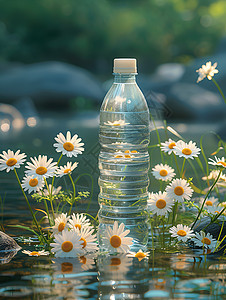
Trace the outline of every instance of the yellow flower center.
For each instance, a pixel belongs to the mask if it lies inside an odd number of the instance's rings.
[[[111,259],[111,264],[109,265],[113,266],[117,266],[121,264],[121,259],[116,257]]]
[[[62,243],[61,247],[62,251],[66,252],[70,252],[73,248],[73,246],[72,242],[68,241],[66,241]]]
[[[79,228],[77,229],[81,230],[81,226],[82,225],[78,224],[73,225],[76,227],[74,228]]]
[[[183,154],[186,155],[191,155],[192,153],[191,149],[187,148],[184,148],[182,151]]]
[[[86,262],[87,260],[85,256],[80,256],[80,261],[82,264],[86,264]]]
[[[64,230],[66,224],[63,222],[61,222],[58,226],[58,231],[61,232]]]
[[[115,158],[123,158],[123,156],[121,155],[116,155]]]
[[[120,247],[121,243],[121,238],[119,236],[115,235],[113,235],[110,239],[110,243],[113,248],[117,248]]]
[[[43,174],[47,173],[47,168],[43,167],[38,167],[36,170],[36,174],[41,175],[45,175]]]
[[[132,150],[131,153],[138,153],[138,151],[134,150]]]
[[[205,237],[200,241],[204,244],[209,245],[211,244],[211,240],[206,237]]]
[[[65,262],[61,264],[61,272],[66,273],[71,273],[73,270],[73,264],[68,262]]]
[[[18,161],[14,158],[9,158],[6,163],[6,165],[10,167],[14,166],[17,162]]]
[[[174,193],[178,196],[179,196],[183,195],[184,191],[184,190],[181,186],[177,186],[176,188],[175,186]]]
[[[36,178],[32,179],[30,179],[29,184],[31,187],[34,187],[38,185],[38,179]]]
[[[69,169],[65,169],[64,172],[66,174],[72,171],[71,170],[69,167]]]
[[[183,230],[179,230],[177,233],[178,235],[183,237],[187,235],[186,231]]]
[[[131,157],[128,153],[127,155],[126,153],[125,158],[131,158]]]
[[[173,142],[168,145],[169,149],[173,149],[176,145],[177,144]]]
[[[118,123],[114,123],[113,126],[120,126],[122,124]]]
[[[225,167],[226,167],[226,162],[222,161],[218,161],[220,162],[217,162],[217,164],[221,165]]]
[[[141,260],[147,256],[142,252],[137,252],[135,255],[135,257],[139,259],[140,260]]]
[[[67,142],[63,144],[63,147],[66,151],[70,152],[74,150],[74,146],[71,142]]]
[[[83,238],[82,238],[79,240],[84,242],[81,244],[83,249],[84,248],[85,248],[87,244],[86,240]]]
[[[163,177],[167,176],[168,173],[167,170],[163,169],[161,170],[160,170],[159,174],[161,174],[159,175]]]
[[[212,206],[213,205],[212,201],[208,200],[208,202],[207,200],[205,204],[208,206]]]
[[[157,199],[156,206],[157,208],[161,209],[165,208],[166,204],[166,201],[163,199],[159,199],[158,201]]]
[[[130,151],[129,150],[125,150],[124,154],[125,153],[130,153]]]
[[[32,256],[40,256],[40,253],[36,251],[33,251],[29,254]]]

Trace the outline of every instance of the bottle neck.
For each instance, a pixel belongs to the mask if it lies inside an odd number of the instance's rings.
[[[114,73],[114,83],[135,83],[136,81],[136,74],[134,73],[125,74],[119,73]]]

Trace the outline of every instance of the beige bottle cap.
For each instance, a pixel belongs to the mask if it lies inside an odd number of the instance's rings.
[[[137,73],[137,70],[136,59],[128,58],[116,58],[118,59],[114,59],[114,62],[113,73]]]

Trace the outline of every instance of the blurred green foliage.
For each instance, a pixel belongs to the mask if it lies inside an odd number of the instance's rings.
[[[0,0],[0,61],[19,61],[28,63],[46,60],[59,60],[75,64],[99,72],[109,63],[111,64],[114,57],[136,57],[148,69],[161,63],[171,61],[186,62],[193,58],[212,53],[220,39],[225,33],[226,1],[220,0],[95,0]]]

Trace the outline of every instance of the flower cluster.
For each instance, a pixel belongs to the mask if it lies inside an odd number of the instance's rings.
[[[193,205],[191,201],[194,192],[193,185],[190,178],[188,181],[185,176],[185,160],[197,158],[202,150],[197,147],[195,142],[191,141],[187,143],[181,140],[175,141],[171,139],[160,144],[160,149],[169,155],[173,154],[177,167],[177,173],[172,167],[167,164],[162,163],[155,165],[152,169],[152,174],[157,180],[162,181],[160,191],[155,193],[150,193],[148,203],[148,209],[152,214],[158,217],[150,222],[155,222],[153,226],[159,225],[154,221],[159,219],[161,223],[168,222],[169,232],[173,238],[177,238],[178,241],[185,242],[189,240],[194,240],[195,245],[200,246],[200,238],[199,234],[193,231],[193,227],[201,214],[219,217],[225,209],[216,197],[209,197],[201,198],[198,205]],[[178,207],[181,205],[183,209],[187,205],[198,207],[198,214],[196,220],[191,227],[181,224],[175,225]],[[225,185],[226,178],[222,171],[226,166],[226,162],[224,157],[218,158],[215,156],[214,160],[210,158],[208,163],[219,169],[217,170],[212,170],[209,175],[203,178],[203,180],[214,180],[214,184]],[[212,246],[207,249],[212,250],[216,245],[208,235],[205,240],[202,232],[202,243],[207,244],[203,242],[209,240]],[[177,157],[184,158],[182,166],[180,169],[177,161]],[[173,178],[178,175],[179,173],[179,178]],[[164,187],[163,183],[166,183],[165,188]]]
[[[58,167],[57,162],[53,162],[53,158],[49,158],[44,155],[39,155],[38,157],[30,158],[31,162],[27,162],[26,167],[25,175],[22,181],[22,185],[23,189],[29,193],[42,191],[45,195],[44,187],[46,179],[54,176],[61,177],[69,174],[77,167],[78,163],[67,162],[65,166]],[[81,138],[78,138],[78,134],[71,137],[71,133],[68,131],[65,138],[62,133],[59,133],[55,139],[59,143],[55,143],[54,146],[57,152],[60,152],[68,157],[77,157],[78,154],[82,154],[83,148],[84,143],[81,143]],[[4,151],[0,156],[0,171],[5,170],[8,172],[15,169],[20,167],[26,160],[26,155],[18,150],[15,153],[9,149],[8,152]],[[50,192],[47,185],[47,189],[50,194]],[[51,188],[51,195],[52,193],[52,186]]]
[[[97,238],[95,232],[94,234],[94,229],[90,222],[90,220],[86,218],[85,214],[74,214],[70,217],[63,213],[55,219],[55,225],[51,228],[53,232],[54,238],[54,242],[49,245],[53,247],[51,251],[55,254],[56,257],[76,257],[77,255],[81,255],[90,252],[94,252],[98,249],[97,242]]]

